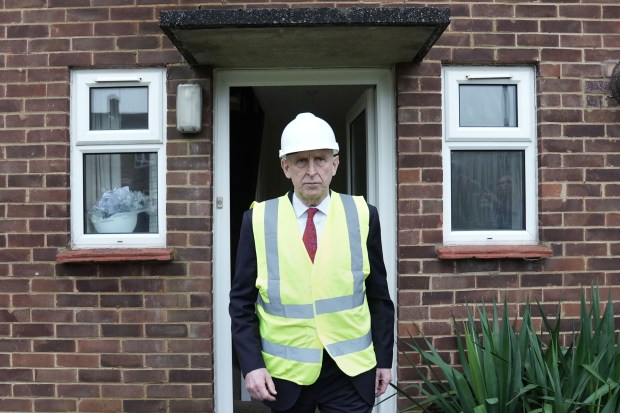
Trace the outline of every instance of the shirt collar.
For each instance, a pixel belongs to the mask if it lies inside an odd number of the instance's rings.
[[[308,208],[297,196],[293,191],[292,203],[295,213],[298,218],[302,216],[306,212]],[[326,197],[316,208],[321,212],[326,215],[329,208],[331,198],[329,192]]]

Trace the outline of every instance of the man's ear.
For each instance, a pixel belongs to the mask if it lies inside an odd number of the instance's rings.
[[[289,165],[288,162],[285,157],[283,158],[281,158],[281,167],[287,179],[290,179]]]
[[[333,158],[332,163],[333,161],[333,171],[332,176],[335,176],[337,171],[337,169],[339,165],[339,156],[337,155],[336,154]]]

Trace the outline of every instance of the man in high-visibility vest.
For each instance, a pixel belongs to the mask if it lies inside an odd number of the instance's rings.
[[[326,122],[310,113],[301,113],[282,132],[280,154],[282,171],[293,183],[293,191],[278,198],[255,203],[243,217],[229,307],[232,324],[232,336],[247,389],[253,399],[262,401],[275,412],[314,413],[318,409],[322,413],[367,413],[371,411],[376,397],[384,393],[390,382],[394,340],[394,306],[389,294],[382,252],[379,217],[376,209],[361,197],[342,194],[329,190],[339,164],[339,147],[332,129]]]

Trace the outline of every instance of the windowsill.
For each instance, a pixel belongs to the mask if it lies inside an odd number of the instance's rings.
[[[458,246],[441,246],[437,247],[437,255],[439,259],[451,260],[460,259],[512,259],[516,258],[527,259],[540,259],[552,256],[552,250],[548,247],[537,245],[468,245],[466,246],[460,245]]]
[[[155,261],[163,262],[166,261],[172,261],[174,256],[174,250],[165,248],[125,248],[123,249],[101,248],[99,249],[90,249],[62,250],[58,252],[56,259],[57,263],[63,264],[68,263],[92,263],[115,262]]]

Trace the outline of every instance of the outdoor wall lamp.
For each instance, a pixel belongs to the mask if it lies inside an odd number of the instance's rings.
[[[177,88],[176,109],[177,130],[183,133],[196,133],[201,131],[202,97],[202,91],[199,84],[179,84]]]

